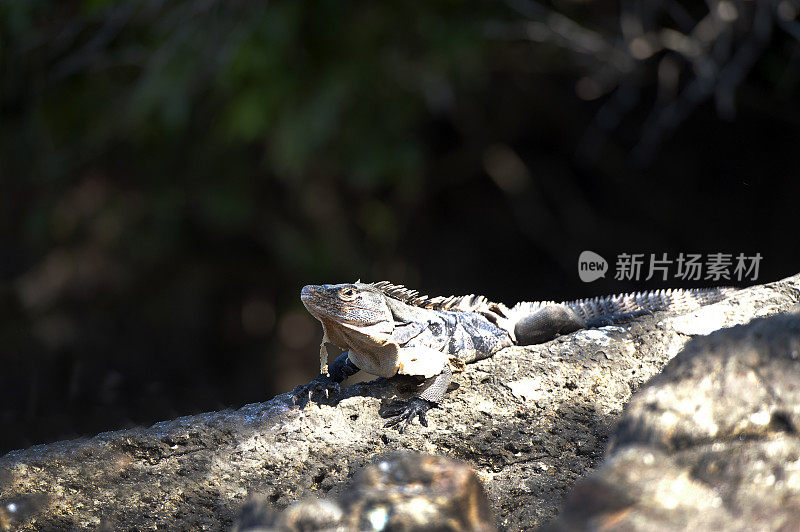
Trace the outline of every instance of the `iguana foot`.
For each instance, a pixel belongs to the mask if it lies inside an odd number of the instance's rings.
[[[399,428],[399,433],[403,433],[406,427],[410,425],[411,421],[418,416],[421,424],[426,427],[429,426],[426,417],[426,412],[430,409],[436,406],[436,403],[416,397],[406,401],[396,400],[386,407],[379,415],[384,418],[391,418],[384,426],[384,428],[390,427],[402,424]]]
[[[340,393],[340,384],[327,375],[320,375],[305,385],[299,385],[291,392],[294,405],[297,404],[298,400],[305,399],[302,403],[303,406],[314,399],[317,394],[324,392],[326,401],[330,396],[330,392],[333,391],[337,394]]]

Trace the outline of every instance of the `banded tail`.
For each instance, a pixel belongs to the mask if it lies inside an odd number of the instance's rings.
[[[585,320],[589,320],[616,314],[623,314],[642,311],[650,312],[657,311],[675,311],[684,312],[694,310],[706,305],[715,303],[724,299],[737,290],[734,288],[723,287],[719,288],[691,289],[673,289],[620,294],[584,299],[562,303],[574,311]]]
[[[506,330],[514,330],[515,342],[521,345],[531,345],[547,341],[561,334],[565,334],[585,328],[602,326],[629,320],[650,312],[661,311],[690,311],[722,300],[737,290],[733,288],[722,287],[702,289],[675,289],[619,294],[558,303],[553,301],[519,303],[509,310],[507,320],[514,325]]]

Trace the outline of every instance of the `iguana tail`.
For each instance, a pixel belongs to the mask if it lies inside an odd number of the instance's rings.
[[[564,302],[547,301],[543,302],[522,302],[507,310],[504,318],[506,330],[514,332],[514,341],[520,345],[530,345],[549,340],[560,334],[566,334],[580,329],[607,325],[629,320],[650,312],[661,311],[690,311],[720,301],[737,290],[733,288],[723,287],[703,289],[676,289],[619,294]]]
[[[620,294],[579,300],[562,303],[574,311],[585,321],[612,315],[638,312],[669,311],[685,312],[698,309],[702,306],[718,302],[733,293],[737,289],[728,287],[693,289],[673,289]]]

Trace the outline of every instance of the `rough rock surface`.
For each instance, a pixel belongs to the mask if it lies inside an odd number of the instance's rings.
[[[262,496],[256,495],[245,504],[239,521],[234,528],[235,532],[294,531],[332,531],[369,530],[465,532],[490,532],[495,530],[487,498],[481,483],[469,465],[445,457],[412,453],[394,453],[358,471],[353,482],[336,498],[317,499],[310,498],[294,504],[282,512],[276,512]]]
[[[552,529],[695,530],[797,530],[800,525],[800,307],[792,313],[769,317],[693,339],[665,369],[633,396],[612,438],[606,463],[576,487]]]
[[[92,528],[104,524],[113,528],[228,529],[248,494],[259,493],[279,509],[308,496],[338,497],[355,471],[390,451],[405,450],[446,455],[470,463],[486,487],[499,528],[526,530],[553,519],[572,485],[598,464],[607,438],[630,394],[664,367],[696,332],[744,323],[755,317],[789,310],[800,298],[800,275],[782,281],[743,290],[727,300],[688,315],[655,314],[627,325],[578,332],[538,346],[506,349],[454,376],[458,388],[448,394],[440,408],[429,411],[427,428],[415,424],[402,434],[383,428],[377,409],[392,395],[404,392],[403,378],[358,384],[345,388],[337,404],[296,408],[286,393],[264,403],[163,422],[150,427],[101,434],[93,438],[37,446],[0,457],[0,522],[13,529]]]

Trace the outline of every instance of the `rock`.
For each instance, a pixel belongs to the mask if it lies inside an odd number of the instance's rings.
[[[335,499],[309,499],[293,504],[281,513],[274,512],[264,498],[257,496],[245,505],[240,522],[233,529],[238,532],[254,532],[264,530],[288,531],[359,530],[365,531],[374,530],[421,531],[426,530],[453,531],[494,531],[487,497],[478,478],[467,464],[443,457],[428,455],[403,453],[389,456],[365,467],[356,476],[352,484]]]
[[[0,456],[0,524],[13,530],[120,528],[144,530],[169,529],[217,530],[230,528],[249,494],[259,493],[277,512],[309,496],[337,500],[355,471],[396,449],[443,455],[468,462],[485,486],[499,529],[528,530],[552,519],[575,482],[598,465],[609,435],[631,393],[660,371],[690,339],[670,325],[679,315],[659,313],[627,326],[617,326],[565,336],[543,345],[509,348],[454,375],[458,388],[448,393],[441,407],[428,412],[429,428],[415,423],[403,435],[383,427],[377,410],[391,397],[409,391],[408,379],[381,380],[349,386],[329,404],[298,409],[286,394],[242,408],[185,417],[145,427],[101,434],[96,437],[37,446]],[[713,306],[723,327],[745,322],[755,316],[786,311],[800,299],[800,275],[776,283],[748,288]],[[697,433],[678,424],[673,432],[661,430],[653,433],[670,445],[676,435]],[[748,428],[764,421],[761,410],[749,411]],[[22,503],[25,511],[9,512],[7,504]],[[624,447],[638,444],[632,439]]]
[[[674,529],[779,530],[797,529],[800,522],[800,308],[792,313],[763,318],[692,340],[666,368],[633,396],[612,438],[607,460],[600,469],[576,486],[553,530],[568,530],[592,528],[634,530]]]

